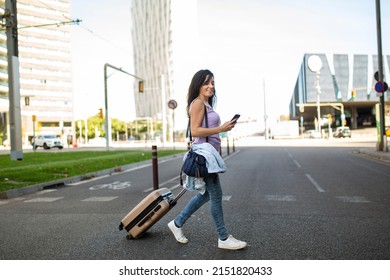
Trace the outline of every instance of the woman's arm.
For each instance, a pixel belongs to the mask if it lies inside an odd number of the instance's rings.
[[[205,107],[203,101],[199,99],[196,99],[192,104],[191,108],[190,109],[190,121],[191,135],[194,137],[205,137],[223,132],[229,131],[234,127],[236,123],[230,121],[226,122],[220,126],[219,127],[211,128],[205,128],[201,127],[204,117]]]

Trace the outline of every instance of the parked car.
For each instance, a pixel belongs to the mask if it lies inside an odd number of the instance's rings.
[[[342,138],[349,137],[350,139],[351,135],[351,132],[349,127],[343,126],[345,127],[337,127],[334,133],[333,132],[333,136],[339,138],[344,137]]]
[[[63,145],[62,140],[55,135],[41,135],[34,138],[33,138],[31,142],[34,150],[38,148],[39,147],[43,147],[44,149],[57,148],[62,149],[63,147]]]
[[[321,132],[320,132],[316,130],[308,130],[304,132],[304,138],[317,139],[321,138],[322,137]]]
[[[386,136],[390,137],[390,127],[386,127],[385,132]]]

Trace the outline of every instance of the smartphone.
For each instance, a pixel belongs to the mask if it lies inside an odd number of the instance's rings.
[[[240,116],[240,114],[238,114],[234,115],[234,117],[230,120],[236,122]]]

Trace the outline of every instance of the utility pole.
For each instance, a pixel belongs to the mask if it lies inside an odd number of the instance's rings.
[[[378,82],[383,82],[383,61],[382,46],[381,23],[381,19],[380,0],[376,0],[376,16],[377,30],[378,64]],[[379,141],[377,144],[377,150],[380,151],[388,152],[387,142],[387,138],[385,134],[385,107],[384,96],[385,92],[380,93],[380,134]]]
[[[8,72],[9,104],[9,115],[10,135],[9,135],[11,147],[11,155],[10,153],[11,160],[23,160],[22,141],[21,116],[20,95],[19,68],[18,45],[17,15],[17,7],[16,0],[5,0],[5,6],[4,15],[0,16],[5,20],[7,40]]]
[[[266,95],[265,80],[263,77],[263,83],[264,105],[264,126],[265,132],[264,130],[265,140],[268,140],[269,138],[268,127],[267,118],[268,120],[267,112]]]

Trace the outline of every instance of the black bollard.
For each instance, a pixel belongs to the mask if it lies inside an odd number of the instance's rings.
[[[152,148],[152,157],[153,175],[153,189],[155,190],[159,189],[158,166],[157,145],[153,145]]]

